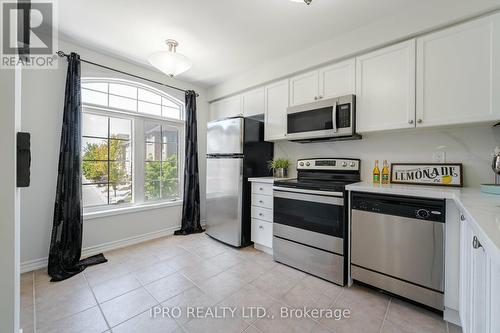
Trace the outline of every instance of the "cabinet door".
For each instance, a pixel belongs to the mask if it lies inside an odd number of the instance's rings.
[[[214,102],[210,104],[209,111],[209,115],[208,120],[211,121],[219,119],[223,117],[223,107],[224,101],[222,100],[220,101]]]
[[[357,132],[365,132],[394,129],[409,128],[414,127],[415,107],[415,40],[410,40],[356,58],[356,102]]]
[[[286,114],[288,105],[289,81],[287,80],[283,80],[267,86],[265,88],[265,110],[266,108],[265,117],[265,140],[269,141],[285,139],[287,128],[287,119]]]
[[[471,244],[472,238],[472,234],[463,215],[461,215],[460,234],[460,273],[459,282],[460,286],[459,291],[459,313],[463,332],[467,333],[471,332],[472,312],[472,248]]]
[[[303,104],[312,102],[319,98],[318,87],[318,71],[313,71],[290,78],[290,104],[291,106]]]
[[[242,108],[241,97],[239,94],[238,96],[232,97],[215,102],[210,104],[210,110],[209,119],[210,121],[229,117],[242,116]]]
[[[500,13],[485,18],[476,20],[418,38],[417,45],[417,126],[432,126],[490,121],[500,120]]]
[[[490,285],[491,286],[488,294],[490,295],[491,307],[489,312],[490,316],[490,332],[500,332],[500,270],[500,263],[497,261],[491,260],[490,279],[491,282]]]
[[[473,247],[472,258],[472,315],[471,332],[487,332],[487,320],[488,316],[487,315],[489,307],[487,303],[487,297],[489,296],[487,293],[487,270],[489,262],[487,255],[484,249],[480,244],[480,242],[474,234],[471,244],[469,246]],[[478,244],[474,246],[473,244]]]
[[[242,95],[243,115],[246,117],[260,114],[264,114],[265,108],[265,96],[264,87],[247,92]]]
[[[319,97],[328,98],[337,97],[350,94],[355,94],[355,58],[319,69]]]

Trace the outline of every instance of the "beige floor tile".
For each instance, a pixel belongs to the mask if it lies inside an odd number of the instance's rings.
[[[149,310],[141,314],[128,320],[121,324],[113,328],[113,333],[137,333],[141,332],[148,333],[170,333],[175,331],[179,327],[173,318],[165,318],[160,316],[154,317],[151,314]]]
[[[386,320],[384,322],[381,330],[380,333],[411,333],[408,330],[398,325],[392,323]]]
[[[37,287],[36,294],[36,313],[37,327],[42,327],[52,322],[78,313],[95,306],[97,304],[93,295],[89,287],[87,286],[76,289],[70,293],[65,289],[63,293],[54,286],[50,293],[45,293],[41,297]]]
[[[280,299],[296,285],[297,285],[300,279],[294,279],[287,276],[283,274],[279,271],[275,271],[274,269],[263,275],[251,282],[252,285],[258,288],[265,293],[277,299]]]
[[[353,287],[347,287],[343,288],[342,292],[335,302],[335,306],[339,308],[345,308],[349,309],[353,315],[360,314],[365,314],[382,319],[385,317],[389,303],[389,297],[386,295],[374,290],[356,285],[351,286]]]
[[[258,319],[257,307],[266,309],[272,306],[275,300],[265,294],[257,288],[251,285],[245,285],[243,288],[217,304],[217,306],[231,307],[235,309],[237,315],[250,324]]]
[[[207,260],[207,263],[217,266],[223,269],[228,269],[240,263],[244,260],[236,254],[231,252],[225,251],[224,252],[218,255]]]
[[[35,271],[35,285],[36,293],[37,297],[42,297],[48,295],[52,297],[65,294],[70,293],[81,288],[87,288],[88,286],[82,273],[76,275],[68,279],[62,281],[54,282],[50,282],[50,276],[44,271]]]
[[[33,305],[34,299],[33,286],[33,282],[32,280],[31,284],[27,283],[22,283],[20,287],[20,304],[21,308],[30,307],[34,306]]]
[[[166,261],[161,261],[152,265],[141,270],[135,272],[138,279],[144,284],[148,284],[154,281],[158,280],[175,272],[177,270]]]
[[[96,285],[92,287],[92,289],[99,303],[102,303],[116,297],[138,288],[142,286],[141,285],[133,273],[116,278],[112,279],[102,283]]]
[[[189,266],[182,269],[178,272],[180,273],[198,285],[202,283],[212,277],[224,271],[225,269],[211,263],[207,262],[203,262],[195,266]]]
[[[193,254],[189,253],[185,254],[183,254],[179,255],[167,260],[168,264],[174,268],[175,270],[179,270],[186,267],[199,265],[205,261],[201,259],[201,258]]]
[[[221,245],[217,244],[211,244],[209,243],[196,248],[192,250],[189,251],[203,259],[207,259],[212,258],[225,252],[225,248]]]
[[[190,288],[194,287],[193,283],[179,273],[174,273],[163,278],[145,286],[152,296],[159,302],[163,302],[174,296],[175,296]]]
[[[335,332],[319,323],[317,323],[312,329],[309,333],[335,333]],[[358,332],[354,332],[352,333],[356,333]]]
[[[178,306],[181,310],[181,316],[175,320],[182,324],[183,324],[194,318],[188,316],[187,311],[187,307],[199,307],[204,308],[212,306],[216,304],[215,300],[203,292],[197,287],[193,287],[184,291],[180,294],[171,298],[161,304],[163,305],[161,306],[171,309]]]
[[[199,285],[200,289],[206,293],[211,297],[217,301],[220,301],[226,298],[240,289],[246,284],[227,272],[223,272],[205,281]]]
[[[416,333],[426,332],[427,333],[442,333],[447,332],[446,324],[439,315],[406,302],[394,298],[391,301],[386,320],[403,328],[409,332]]]
[[[106,302],[101,305],[104,314],[108,322],[111,327],[115,326],[145,311],[158,304],[154,298],[142,287]]]
[[[323,318],[318,322],[327,329],[331,330],[336,333],[351,333],[355,332],[372,333],[379,333],[383,323],[383,319],[376,316],[369,312],[365,313],[354,312],[347,318]],[[334,307],[334,309],[340,309],[344,310],[340,308]]]
[[[94,307],[74,315],[51,323],[44,327],[37,327],[37,333],[58,333],[62,332],[67,333],[100,333],[108,329],[108,327],[98,307]]]
[[[20,327],[26,330],[33,329],[34,327],[34,308],[33,306],[29,306],[27,307],[21,308],[20,313]]]
[[[232,318],[228,317],[226,318],[198,318],[188,321],[183,327],[187,332],[192,333],[205,333],[209,332],[226,333],[240,333],[244,331],[249,325],[249,324],[242,319],[237,317]]]
[[[244,282],[250,282],[256,279],[264,274],[269,271],[263,267],[250,260],[244,260],[236,265],[228,269],[227,272]]]
[[[291,309],[283,303],[279,302],[275,302],[268,310],[266,318],[258,319],[253,325],[261,331],[265,333],[267,332],[278,333],[303,333],[311,331],[316,324],[316,322],[309,318],[298,318],[294,316],[289,316],[285,315],[292,312],[288,311],[282,311],[282,308]]]
[[[184,249],[175,245],[171,245],[163,246],[157,245],[157,248],[154,253],[161,260],[166,260],[174,258],[178,256],[185,255],[190,255],[191,253]]]
[[[251,325],[243,332],[246,333],[262,333],[262,331],[261,331],[254,326],[252,325]]]
[[[101,269],[87,272],[84,272],[86,278],[91,287],[118,277],[126,275],[132,272],[131,267],[125,263],[113,263],[106,266]]]
[[[307,276],[302,280],[282,297],[283,302],[293,307],[322,308],[328,308],[336,299],[341,292],[342,288],[333,284],[311,276]]]

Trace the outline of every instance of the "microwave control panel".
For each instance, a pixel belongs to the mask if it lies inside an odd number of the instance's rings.
[[[337,127],[340,128],[347,128],[351,127],[351,104],[342,104],[337,107],[337,115],[338,119],[337,120]]]

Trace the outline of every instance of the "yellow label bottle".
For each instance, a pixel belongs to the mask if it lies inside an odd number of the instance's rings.
[[[389,184],[389,174],[390,176],[389,166],[387,160],[384,160],[383,164],[382,175],[382,184]]]
[[[373,183],[376,184],[380,184],[380,170],[378,166],[378,160],[375,160],[375,166],[373,170]]]

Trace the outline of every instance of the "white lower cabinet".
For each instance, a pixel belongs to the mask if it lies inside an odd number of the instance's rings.
[[[483,245],[481,240],[475,233],[462,214],[460,242],[461,242],[460,257],[460,317],[463,333],[495,333],[500,332],[500,286],[500,269],[498,263],[493,260]]]
[[[252,184],[251,219],[251,239],[254,243],[254,247],[259,250],[272,254],[273,221],[273,200],[272,183],[268,183],[253,181]]]

